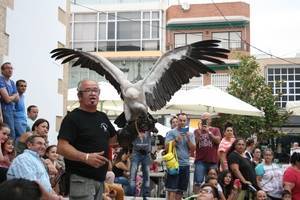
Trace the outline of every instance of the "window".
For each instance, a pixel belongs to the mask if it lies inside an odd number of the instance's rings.
[[[189,83],[182,86],[182,89],[188,90],[191,89],[201,86],[203,86],[203,76],[202,73],[199,77],[195,77],[189,80],[191,81]]]
[[[160,43],[161,31],[160,27],[161,15],[160,11],[134,11],[130,12],[84,13],[74,13],[71,25],[73,31],[71,43],[73,48],[77,48],[86,51],[137,51],[160,50]],[[194,38],[189,38],[189,40],[194,40]]]
[[[202,33],[175,33],[174,36],[174,47],[177,48],[175,47],[185,46],[185,45],[193,43],[198,41],[202,41]]]
[[[230,75],[225,73],[218,73],[216,74],[211,74],[211,84],[216,87],[217,87],[222,90],[225,91],[226,91],[227,87],[229,86],[230,80]]]
[[[91,40],[96,41],[96,23],[77,23],[79,24],[75,24],[74,29],[74,40],[78,41]]]
[[[96,39],[97,41],[97,24],[96,22],[97,18],[97,14],[95,13],[83,13],[79,15],[74,15],[73,18],[72,28],[73,32],[72,37],[73,35],[73,41],[76,41],[76,43],[72,42],[72,47],[76,49],[80,49],[86,51],[93,51],[97,50]]]
[[[276,104],[281,107],[285,107],[287,101],[293,101],[300,100],[300,66],[296,65],[297,66],[271,66],[266,69],[266,80],[268,85],[272,88],[273,94],[278,96],[278,98]]]
[[[242,49],[242,43],[241,36],[241,32],[215,32],[213,33],[212,34],[212,38],[218,40],[222,41],[221,42],[220,46],[223,48],[231,49],[235,49],[239,50]]]

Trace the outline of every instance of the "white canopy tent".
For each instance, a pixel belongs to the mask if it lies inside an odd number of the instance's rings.
[[[291,116],[292,115],[296,116],[300,116],[300,101],[288,101],[286,104],[286,108],[287,112],[290,112],[288,113],[292,112]]]
[[[207,85],[209,86],[204,86],[196,88],[189,90],[181,90],[176,93],[166,107],[167,109],[178,110],[188,113],[202,112],[219,113],[235,114],[239,115],[256,116],[260,116],[260,117],[264,116],[264,112],[245,102],[225,92],[218,88],[211,85]]]
[[[165,137],[167,132],[171,130],[171,128],[166,126],[162,124],[157,122],[155,125],[156,129],[157,127],[158,133],[157,134],[162,136]]]

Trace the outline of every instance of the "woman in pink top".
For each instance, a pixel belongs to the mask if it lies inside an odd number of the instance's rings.
[[[235,138],[233,130],[233,124],[229,122],[228,121],[225,125],[225,129],[224,136],[219,145],[218,151],[218,155],[220,159],[220,171],[223,171],[228,169],[227,158],[227,153],[232,144],[235,140]]]
[[[300,200],[300,153],[296,152],[294,152],[291,157],[290,161],[292,165],[293,166],[288,167],[284,173],[283,178],[284,189],[289,191],[292,195],[292,200]]]

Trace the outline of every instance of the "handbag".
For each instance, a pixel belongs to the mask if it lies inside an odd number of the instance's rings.
[[[177,156],[176,149],[174,146],[174,141],[170,142],[169,141],[168,148],[168,152],[164,155],[163,156],[163,160],[165,161],[167,169],[167,173],[170,175],[175,175],[179,174],[179,164]]]

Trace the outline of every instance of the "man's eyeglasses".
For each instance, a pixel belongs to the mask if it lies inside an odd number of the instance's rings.
[[[79,92],[87,93],[90,94],[94,93],[99,94],[100,93],[100,89],[96,88],[94,89],[90,89],[80,90]]]

